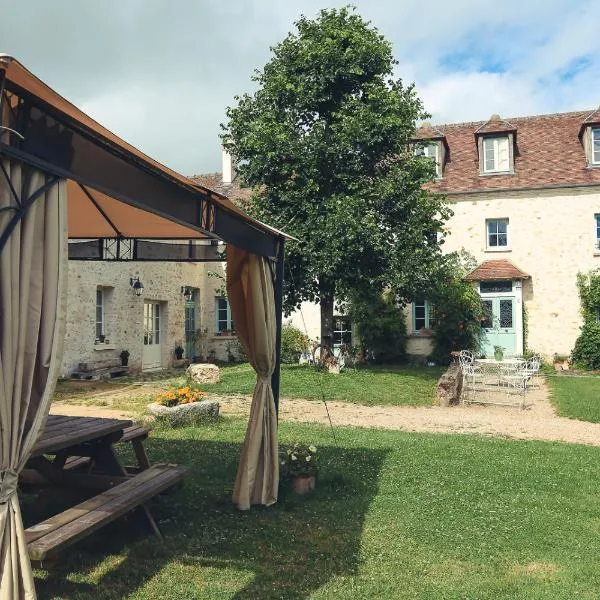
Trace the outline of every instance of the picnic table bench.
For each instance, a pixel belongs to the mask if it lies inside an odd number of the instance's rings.
[[[156,535],[163,537],[146,504],[150,499],[182,483],[186,468],[178,465],[166,464],[150,465],[142,441],[148,437],[149,429],[126,420],[85,417],[69,417],[50,415],[45,430],[35,448],[20,479],[20,484],[48,486],[54,484],[86,492],[92,490],[95,495],[68,509],[28,528],[25,532],[30,559],[40,561],[50,557],[109,523],[131,511],[137,510]],[[119,441],[133,443],[138,463],[138,467],[126,468],[121,465],[112,446]]]

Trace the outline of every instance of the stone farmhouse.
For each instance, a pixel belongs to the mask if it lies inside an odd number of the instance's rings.
[[[418,150],[436,162],[437,178],[430,188],[446,195],[455,213],[448,223],[444,252],[465,250],[475,258],[479,266],[468,276],[481,294],[490,315],[484,323],[484,353],[493,355],[493,346],[503,346],[506,356],[522,354],[525,346],[548,357],[571,352],[581,324],[579,299],[576,286],[576,274],[600,267],[600,110],[503,119],[495,114],[487,121],[432,126],[426,122],[417,132]],[[80,364],[114,359],[123,348],[129,350],[132,369],[149,369],[170,366],[176,345],[182,345],[190,358],[198,352],[192,341],[192,332],[206,328],[204,347],[223,360],[236,351],[234,327],[226,298],[222,294],[222,267],[217,263],[193,263],[135,262],[132,248],[131,259],[118,262],[70,262],[69,280],[68,327],[63,364],[64,375],[76,370]],[[431,351],[430,329],[435,320],[435,308],[422,297],[406,308],[409,356],[426,357]],[[227,195],[240,205],[249,200],[252,190],[240,187],[230,157],[223,152],[223,172],[191,177],[196,183]],[[287,320],[318,340],[320,329],[319,306],[307,303]],[[335,316],[334,344],[352,343],[354,331],[346,315]],[[133,285],[137,279],[145,286],[138,297]]]
[[[508,356],[522,354],[526,340],[527,348],[548,357],[569,354],[577,338],[581,321],[576,274],[600,267],[600,110],[503,119],[494,114],[489,121],[432,126],[426,123],[417,131],[417,138],[423,145],[422,152],[436,162],[437,178],[430,189],[446,194],[455,214],[447,223],[449,234],[444,251],[466,250],[477,260],[478,266],[468,277],[478,289],[489,315],[484,324],[484,353],[493,355],[493,345],[502,346]],[[408,311],[409,353],[427,355],[431,348],[428,331],[435,316],[435,309],[423,298],[416,301]]]

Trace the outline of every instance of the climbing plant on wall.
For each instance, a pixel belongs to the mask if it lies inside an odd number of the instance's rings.
[[[577,283],[581,304],[581,311],[583,318],[583,323],[572,353],[571,360],[578,368],[595,369],[600,369],[600,270],[596,269],[587,273],[577,273]]]

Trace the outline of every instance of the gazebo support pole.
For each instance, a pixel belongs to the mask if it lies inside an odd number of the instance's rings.
[[[275,350],[276,356],[275,369],[272,376],[272,386],[276,411],[279,413],[280,381],[281,361],[282,312],[283,312],[283,289],[284,267],[284,239],[280,238],[278,246],[277,257],[275,268],[275,283],[274,287],[276,319],[276,341]]]

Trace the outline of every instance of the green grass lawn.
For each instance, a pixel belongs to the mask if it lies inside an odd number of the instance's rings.
[[[299,440],[317,444],[323,460],[316,492],[311,497],[295,497],[283,488],[278,505],[241,514],[229,503],[246,422],[226,418],[214,426],[154,431],[147,444],[151,460],[183,463],[191,467],[184,488],[153,503],[153,510],[165,533],[164,543],[134,533],[130,525],[119,522],[80,543],[48,572],[36,571],[39,599],[107,600],[194,599],[228,600],[467,599],[598,599],[600,588],[600,448],[554,443],[514,441],[489,438],[337,428],[337,446],[328,429],[316,426],[281,423],[280,437],[284,444]]]
[[[285,398],[301,398],[319,400],[324,396],[326,400],[340,400],[367,405],[430,405],[434,401],[437,381],[443,370],[439,368],[421,368],[402,366],[371,366],[345,370],[338,375],[318,371],[313,367],[306,365],[283,365],[281,376],[281,396]],[[235,393],[252,394],[256,379],[255,373],[249,364],[222,367],[220,384],[205,386],[208,391],[225,394]]]
[[[546,380],[551,392],[551,401],[560,416],[592,422],[600,422],[600,377],[590,376],[579,377],[575,376],[547,376]]]
[[[281,398],[302,398],[312,400],[339,400],[366,405],[432,405],[435,400],[436,383],[444,369],[437,368],[398,366],[370,366],[344,370],[339,376],[320,371],[309,365],[283,365],[281,373]],[[67,381],[58,385],[54,400],[79,404],[98,404],[135,412],[145,409],[149,399],[144,393],[144,386],[133,390],[130,397],[121,398],[117,401],[107,404],[105,395],[94,398],[95,394],[119,390],[123,383],[130,384],[141,381],[148,384],[183,386],[186,382],[184,372],[169,370],[162,372],[146,373],[105,383]],[[217,384],[201,386],[210,394],[252,394],[256,381],[256,375],[249,363],[235,364],[220,364],[222,380]]]

